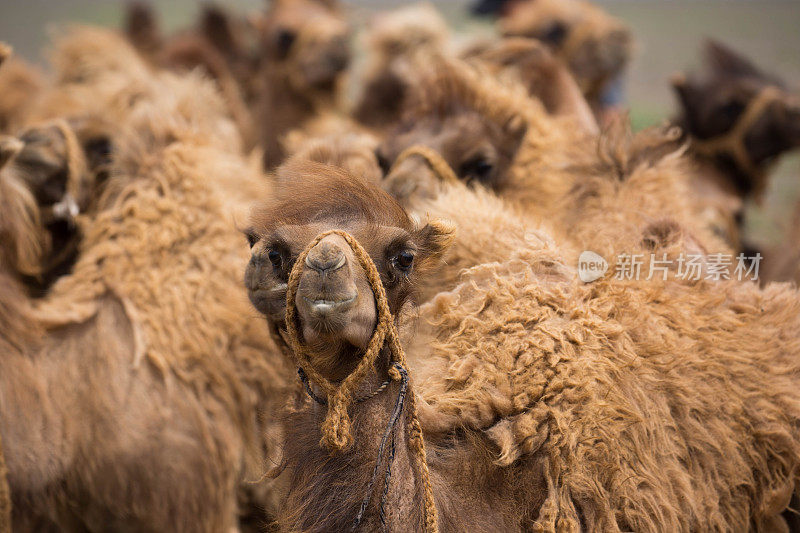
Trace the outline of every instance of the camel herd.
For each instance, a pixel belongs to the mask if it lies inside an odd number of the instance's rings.
[[[625,24],[581,0],[482,0],[474,10],[496,19],[496,36],[460,44],[432,5],[411,5],[376,15],[362,32],[362,69],[353,68],[355,26],[337,0],[271,0],[264,11],[243,15],[207,5],[193,25],[165,34],[153,6],[131,3],[120,30],[75,26],[53,35],[46,72],[25,62],[0,42],[0,531],[208,531],[800,531],[800,238],[794,230],[776,249],[755,249],[743,236],[743,209],[767,190],[772,161],[800,145],[800,103],[783,82],[719,42],[708,42],[703,69],[671,78],[680,106],[672,123],[633,134],[615,93],[634,44]]]

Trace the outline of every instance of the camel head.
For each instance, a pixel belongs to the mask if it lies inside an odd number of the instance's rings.
[[[47,237],[41,227],[39,210],[31,193],[25,185],[11,169],[14,160],[24,147],[24,143],[13,136],[0,136],[0,267],[4,273],[12,273],[16,278],[19,274],[34,275],[39,273]]]
[[[541,41],[568,65],[585,95],[593,100],[600,96],[607,83],[617,77],[626,67],[632,53],[632,37],[627,27],[598,8],[580,0],[532,0],[513,3],[507,7],[506,13],[500,22],[500,29],[504,36],[533,38]]]
[[[335,167],[293,158],[278,170],[286,184],[272,203],[254,212],[250,228],[246,232],[253,252],[244,277],[251,302],[267,319],[273,329],[282,330],[285,326],[287,284],[292,268],[301,268],[295,302],[299,321],[298,329],[316,368],[330,380],[340,380],[352,371],[366,348],[377,322],[376,300],[366,273],[354,251],[342,235],[332,233],[319,240],[310,250],[300,267],[294,266],[298,257],[320,234],[333,230],[341,230],[352,236],[364,249],[376,266],[392,313],[395,317],[412,296],[415,284],[438,259],[453,239],[453,227],[440,222],[431,222],[423,226],[416,225],[396,202],[378,187]]]
[[[16,249],[14,269],[20,274],[31,278],[27,280],[32,290],[43,290],[72,264],[81,238],[76,216],[87,208],[96,192],[97,178],[106,175],[110,149],[106,137],[95,137],[89,128],[81,132],[77,122],[71,126],[64,121],[29,128],[18,137],[6,137],[1,141],[0,171],[3,175],[7,220],[6,246]]]
[[[746,157],[754,168],[762,167],[783,152],[800,147],[800,98],[788,92],[782,80],[762,71],[747,59],[720,43],[710,40],[706,45],[706,69],[703,73],[687,76],[680,74],[673,76],[672,83],[681,106],[679,122],[694,139],[700,142],[727,137],[738,128]],[[739,175],[736,184],[742,193],[747,194],[753,186],[747,162],[738,161],[725,151],[727,147],[721,147],[720,151],[716,154],[730,169],[734,175]],[[752,110],[758,100],[761,105],[757,111]],[[742,125],[743,118],[748,115],[747,123]]]
[[[268,64],[283,67],[288,74],[295,89],[299,91],[324,92],[333,90],[341,74],[348,66],[350,59],[349,41],[350,29],[339,8],[338,3],[332,0],[272,0],[267,13],[259,25],[262,39],[263,58]]]
[[[477,79],[478,74],[462,62],[432,59],[431,70],[421,73],[409,94],[407,108],[402,120],[377,149],[376,155],[386,174],[383,187],[404,205],[416,198],[434,197],[442,180],[430,163],[423,157],[408,154],[407,150],[420,145],[433,150],[447,163],[459,180],[484,186],[495,191],[501,191],[506,184],[507,175],[527,130],[527,122],[516,113],[505,112],[501,107],[514,108],[514,106],[499,106],[493,95],[488,94]]]

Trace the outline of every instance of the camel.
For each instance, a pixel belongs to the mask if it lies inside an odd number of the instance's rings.
[[[602,115],[605,109],[619,104],[612,92],[620,90],[619,83],[632,53],[633,41],[629,30],[624,24],[588,2],[581,0],[526,0],[509,3],[499,21],[499,30],[505,37],[525,37],[538,39],[550,48],[570,69],[588,102],[597,115]]]
[[[555,116],[571,116],[575,118],[578,125],[589,134],[595,134],[599,131],[597,122],[590,107],[584,98],[575,80],[566,67],[550,53],[544,45],[534,39],[518,38],[507,38],[485,44],[480,44],[466,50],[461,56],[466,59],[477,61],[486,66],[497,76],[511,71],[527,89],[530,96],[541,101],[548,113]]]
[[[399,357],[389,323],[406,313],[412,288],[452,242],[452,226],[436,221],[414,225],[400,207],[376,187],[337,168],[316,163],[288,161],[284,170],[297,178],[271,202],[253,214],[248,232],[253,252],[245,281],[251,299],[301,369],[303,388],[287,420],[282,470],[289,486],[280,521],[289,530],[487,531],[564,530],[773,530],[785,525],[781,516],[797,484],[800,461],[800,366],[799,359],[800,303],[796,290],[776,284],[761,291],[755,284],[694,282],[636,283],[607,278],[589,285],[575,283],[575,270],[562,262],[545,277],[536,264],[553,264],[554,249],[530,243],[505,260],[480,264],[466,271],[461,284],[420,307],[416,313],[415,351]],[[373,343],[376,332],[386,332],[388,342],[378,351]],[[426,452],[420,462],[417,419],[421,424]]]
[[[719,42],[709,41],[705,45],[706,67],[702,75],[674,75],[672,81],[680,106],[676,123],[684,129],[689,145],[689,153],[697,166],[692,181],[692,188],[702,201],[711,225],[736,248],[746,248],[739,235],[744,221],[744,207],[747,202],[758,200],[768,186],[768,177],[771,164],[784,153],[800,147],[800,104],[778,77],[764,72],[746,58]]]
[[[195,75],[149,74],[127,92],[119,87],[136,62],[102,73],[74,55],[76,71],[66,72],[60,100],[82,107],[91,83],[99,83],[98,106],[110,100],[124,105],[123,120],[111,134],[112,158],[107,178],[77,221],[82,235],[75,264],[39,298],[30,297],[15,276],[16,266],[4,264],[1,296],[0,427],[13,503],[14,531],[122,529],[168,531],[230,531],[246,520],[265,526],[275,514],[278,490],[273,483],[254,485],[277,451],[278,429],[270,415],[275,410],[289,376],[270,336],[247,323],[248,301],[236,292],[247,255],[235,251],[242,238],[231,217],[268,191],[263,175],[239,157],[237,134],[212,83]],[[2,247],[3,257],[35,234],[33,214],[26,218],[5,207],[39,208],[27,183],[5,168],[0,176],[4,209]],[[91,54],[90,60],[115,62],[113,55]]]
[[[351,115],[361,124],[373,129],[386,130],[400,119],[409,82],[408,78],[413,76],[415,58],[424,58],[427,54],[445,52],[449,35],[449,28],[437,10],[428,3],[410,5],[375,15],[368,25],[365,41],[369,56],[361,85],[361,94],[354,106]]]
[[[638,242],[642,227],[659,219],[679,219],[708,253],[730,250],[696,212],[687,181],[691,173],[675,129],[658,129],[632,135],[624,121],[612,122],[599,137],[575,126],[575,117],[551,117],[538,102],[530,99],[522,87],[505,85],[456,59],[431,60],[430,72],[420,71],[415,92],[403,122],[378,147],[377,156],[387,174],[382,185],[409,210],[416,213],[426,213],[423,203],[439,195],[448,182],[459,181],[491,191],[536,220],[548,220],[557,237],[585,250],[599,242],[610,248],[595,251],[616,254]]]
[[[7,166],[2,172],[9,175],[8,179],[28,193],[17,196],[26,203],[25,214],[17,213],[22,225],[28,224],[32,232],[29,252],[16,254],[15,270],[31,295],[43,295],[57,278],[68,272],[74,262],[80,240],[80,230],[77,223],[77,215],[89,207],[95,187],[95,181],[104,177],[104,159],[103,146],[95,143],[88,130],[77,132],[78,124],[73,127],[64,120],[55,120],[25,129],[18,137],[7,137],[1,142],[14,148],[12,157],[6,158]]]
[[[265,14],[258,24],[261,42],[258,98],[254,105],[254,114],[260,129],[257,133],[264,155],[264,167],[269,170],[278,166],[286,155],[280,141],[283,135],[324,111],[335,107],[339,82],[350,60],[349,43],[349,29],[337,1],[321,0],[273,0]]]
[[[220,7],[208,4],[202,8],[196,28],[182,30],[168,37],[162,35],[155,13],[149,5],[138,2],[130,2],[127,7],[124,25],[125,34],[136,49],[154,66],[180,72],[198,69],[215,80],[244,141],[244,148],[250,150],[256,142],[253,121],[248,107],[255,99],[258,60],[256,52],[256,29],[246,20],[240,20],[233,17]]]

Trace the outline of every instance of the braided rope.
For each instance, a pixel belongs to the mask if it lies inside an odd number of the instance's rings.
[[[749,103],[732,128],[725,133],[709,139],[693,139],[691,145],[693,149],[702,155],[713,157],[720,154],[729,155],[739,167],[743,171],[755,179],[756,192],[760,193],[766,183],[765,173],[759,169],[750,156],[745,143],[746,137],[749,130],[773,102],[780,99],[782,93],[779,88],[772,86],[767,86],[758,93]]]
[[[289,276],[287,289],[286,316],[287,339],[297,363],[327,396],[328,410],[321,428],[322,434],[321,444],[334,452],[352,446],[351,421],[347,410],[353,399],[356,387],[365,377],[377,359],[382,348],[387,341],[391,354],[390,361],[407,368],[405,354],[399,342],[399,336],[377,268],[367,252],[349,233],[339,230],[330,230],[317,236],[299,255]],[[306,256],[323,238],[334,234],[342,237],[351,248],[364,271],[375,297],[378,314],[377,325],[363,356],[354,370],[338,385],[329,381],[315,369],[301,343],[297,325],[298,319],[295,301]],[[438,533],[438,519],[427,460],[423,436],[417,413],[415,395],[412,389],[408,399],[410,416],[409,443],[417,464],[423,487],[425,529],[426,533]],[[403,376],[396,366],[392,365],[389,370],[389,377],[395,381],[401,381]]]
[[[12,505],[10,489],[7,478],[8,473],[3,452],[2,439],[0,435],[0,533],[11,533],[11,510]]]
[[[412,156],[419,156],[423,158],[439,179],[447,183],[456,183],[460,181],[455,173],[450,166],[439,153],[431,148],[424,145],[419,144],[410,146],[401,152],[390,169],[389,174],[393,171],[406,159]]]

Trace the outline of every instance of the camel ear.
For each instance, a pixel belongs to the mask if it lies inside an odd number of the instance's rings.
[[[430,220],[423,228],[417,231],[415,242],[419,245],[421,254],[428,260],[439,260],[455,240],[456,230],[456,226],[450,222],[438,219]]]
[[[751,61],[722,43],[712,39],[708,39],[705,44],[705,55],[709,64],[716,73],[729,76],[742,77],[769,78],[770,77],[756,67]]]
[[[24,146],[24,143],[15,137],[5,136],[0,138],[0,170],[7,164],[14,159]]]
[[[670,78],[670,83],[676,95],[683,110],[688,113],[695,108],[695,90],[692,84],[685,74],[681,73],[675,73]]]
[[[127,4],[124,22],[125,33],[128,38],[139,51],[153,51],[158,49],[161,41],[161,37],[156,15],[151,5],[145,1],[132,1]]]
[[[218,50],[230,56],[239,52],[237,43],[233,33],[232,26],[227,12],[219,6],[209,4],[204,7],[201,16],[201,25],[203,33],[214,46]]]

